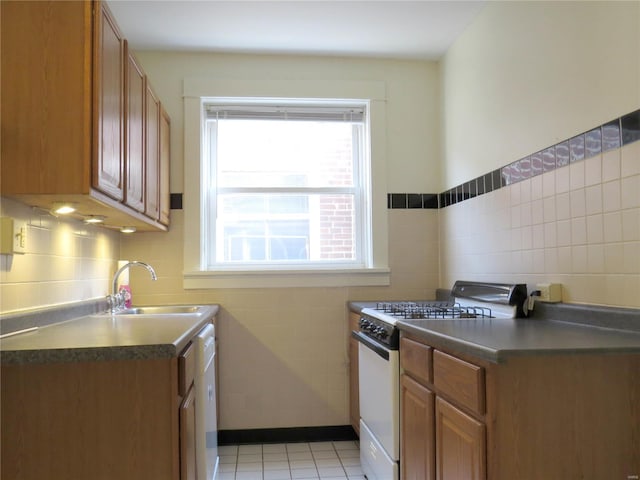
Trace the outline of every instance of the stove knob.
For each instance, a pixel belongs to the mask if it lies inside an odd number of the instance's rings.
[[[374,333],[375,332],[377,328],[375,324],[371,323],[369,323],[366,327],[367,331]]]
[[[379,334],[381,338],[385,339],[389,336],[388,332],[384,329],[380,329],[382,330]]]

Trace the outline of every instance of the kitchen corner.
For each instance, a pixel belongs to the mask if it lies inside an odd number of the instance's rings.
[[[212,478],[217,464],[217,443],[205,445],[205,432],[202,427],[195,428],[196,422],[216,434],[216,427],[215,332],[216,305],[153,307],[111,311],[106,299],[0,317],[0,324],[5,335],[0,346],[0,370],[3,395],[1,408],[3,456],[2,474],[10,478],[50,478],[58,474],[66,478],[115,478],[124,479],[186,477],[198,468],[210,471]],[[132,451],[138,452],[133,459],[127,454]]]
[[[465,478],[555,478],[561,470],[571,477],[582,475],[581,456],[592,458],[589,469],[595,478],[624,477],[640,467],[637,445],[640,422],[640,316],[636,309],[537,302],[526,318],[523,311],[511,318],[501,315],[501,304],[520,305],[528,297],[507,297],[500,303],[501,290],[514,291],[517,286],[457,282],[450,297],[443,290],[439,300],[391,302],[350,302],[353,336],[360,343],[352,353],[352,391],[359,391],[359,403],[352,406],[352,421],[359,421],[362,465],[368,478],[432,478],[436,471],[444,478],[455,478],[463,470]],[[474,292],[475,303],[471,306],[462,295],[466,289]],[[399,405],[384,400],[398,397]],[[491,303],[480,302],[478,298],[491,299]]]
[[[247,2],[134,0],[0,1],[1,101],[0,270],[1,477],[11,480],[211,480],[211,451],[221,445],[217,480],[291,480],[299,478],[357,480],[528,480],[640,478],[640,3],[631,1],[411,1]],[[453,305],[454,318],[420,318],[414,303],[449,303],[457,281],[506,285],[533,295],[540,285],[556,285],[557,304],[538,302],[528,318],[510,304],[507,318]],[[310,136],[289,133],[281,144],[263,124],[224,143],[223,122],[295,124],[300,118]],[[343,138],[333,150],[314,124],[336,122]],[[409,304],[409,319],[375,311],[378,303]],[[126,313],[105,297],[119,294],[124,285],[133,304]],[[376,427],[392,414],[390,437]],[[201,417],[206,404],[216,407],[216,420]],[[132,258],[145,268],[118,269]],[[56,211],[62,204],[76,210],[67,216]],[[274,270],[288,283],[272,281]]]

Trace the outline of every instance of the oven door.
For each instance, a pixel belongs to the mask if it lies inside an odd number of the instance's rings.
[[[376,458],[361,458],[364,469],[368,465],[385,463],[385,457],[395,465],[389,467],[397,469],[397,463],[399,459],[399,354],[398,350],[392,350],[359,332],[354,332],[354,336],[359,340],[359,379],[360,413],[361,419],[369,433],[384,450],[386,455],[379,454]],[[375,450],[361,444],[361,457],[365,457]],[[372,478],[388,478],[377,475]]]

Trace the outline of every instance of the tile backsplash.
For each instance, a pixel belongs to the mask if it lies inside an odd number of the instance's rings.
[[[601,129],[602,148],[597,152],[599,135],[592,131],[580,136],[585,141],[567,141],[555,146],[556,168],[545,169],[546,150],[529,158],[538,169],[542,160],[543,172],[508,184],[488,195],[477,196],[439,210],[440,234],[441,285],[450,285],[457,279],[472,279],[492,281],[524,282],[531,286],[541,282],[555,282],[563,284],[563,302],[640,307],[640,142],[631,139],[636,137],[638,111],[630,116],[632,127],[613,135],[614,125],[607,122]],[[623,146],[614,147],[616,135],[622,139]],[[562,167],[558,162],[558,149],[561,153]],[[618,120],[615,125],[629,124]]]
[[[119,233],[102,228],[85,225],[75,220],[66,220],[54,217],[45,212],[34,210],[23,204],[3,197],[0,206],[1,215],[10,217],[27,224],[27,249],[25,254],[0,255],[0,312],[4,313],[72,302],[105,296],[109,293],[107,289],[117,261],[119,250]]]

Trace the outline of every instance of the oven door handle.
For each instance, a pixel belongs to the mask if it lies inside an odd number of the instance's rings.
[[[384,359],[388,361],[389,359],[389,349],[358,331],[352,331],[352,336],[361,343],[368,348]]]

